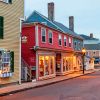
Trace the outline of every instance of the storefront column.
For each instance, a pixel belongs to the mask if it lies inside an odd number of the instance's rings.
[[[61,52],[61,73],[63,73],[63,54]]]
[[[39,63],[38,58],[39,60],[38,56],[38,52],[36,52],[36,80],[39,80],[39,68],[38,61]]]

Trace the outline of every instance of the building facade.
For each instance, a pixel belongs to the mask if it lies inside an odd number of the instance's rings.
[[[21,31],[20,24],[20,18],[23,18],[24,16],[24,0],[1,0],[0,3],[0,84],[6,84],[16,82],[18,82],[20,78],[19,74],[20,72],[20,66],[21,68],[19,59],[20,57],[20,29]]]
[[[94,67],[97,68],[95,67],[100,67],[100,40],[96,38],[93,37],[93,33],[91,33],[90,36],[82,35],[81,35],[84,39],[84,47],[85,47],[87,52],[86,55],[92,58],[94,58]]]
[[[29,68],[31,71],[32,78],[36,78],[38,80],[45,79],[49,78],[54,77],[57,75],[64,75],[75,71],[76,70],[80,71],[79,70],[81,69],[80,66],[79,67],[82,58],[81,55],[81,49],[83,45],[81,45],[79,45],[79,49],[75,52],[74,47],[74,41],[73,43],[74,37],[77,41],[81,41],[82,44],[83,44],[83,40],[79,35],[72,31],[62,24],[58,22],[54,21],[54,14],[51,13],[54,13],[54,3],[49,3],[48,6],[48,18],[36,11],[33,12],[27,19],[23,24],[22,33],[22,57],[27,64]],[[80,59],[80,62],[77,63],[77,59]],[[77,52],[80,52],[80,53],[79,56]]]

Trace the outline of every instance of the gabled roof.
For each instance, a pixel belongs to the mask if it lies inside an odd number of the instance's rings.
[[[96,38],[91,38],[91,37],[83,34],[79,35],[85,40],[100,40]]]
[[[68,28],[64,25],[58,22],[54,21],[50,21],[48,18],[36,11],[34,11],[26,20],[24,23],[38,22],[43,23],[43,22],[49,26],[49,27],[54,28],[61,31],[61,32],[69,34],[74,36],[75,37],[82,39],[83,39],[81,36],[74,32],[70,30],[68,29],[70,28]]]
[[[100,50],[100,43],[96,44],[84,44],[84,46],[86,49],[87,50]]]

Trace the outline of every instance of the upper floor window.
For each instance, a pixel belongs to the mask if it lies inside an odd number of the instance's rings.
[[[69,36],[69,47],[71,47],[71,38]]]
[[[77,48],[77,42],[75,40],[74,45],[74,47]]]
[[[5,3],[7,3],[12,4],[12,0],[0,0],[1,1]]]
[[[41,31],[42,42],[46,42],[46,29],[44,28],[42,28]]]
[[[52,43],[53,41],[52,40],[53,36],[52,31],[50,31],[48,32],[49,38],[49,43],[53,44]]]
[[[60,33],[59,35],[58,39],[59,37],[58,43],[59,41],[59,45],[62,45],[62,38]]]
[[[4,19],[1,15],[0,18],[0,39],[3,39],[3,35],[4,27]]]
[[[78,42],[78,50],[81,50],[81,44],[82,43]]]
[[[65,35],[64,38],[64,46],[67,46],[67,39]]]

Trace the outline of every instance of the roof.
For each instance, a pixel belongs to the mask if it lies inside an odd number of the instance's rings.
[[[64,25],[61,23],[54,21],[50,21],[48,18],[36,11],[32,11],[34,12],[28,17],[24,23],[38,22],[42,23],[45,22],[45,25],[46,23],[49,27],[54,28],[61,31],[61,32],[69,34],[75,37],[79,38],[83,40],[83,38],[79,35],[76,33],[72,31]]]
[[[91,37],[83,34],[79,35],[85,40],[100,40],[96,38],[91,38]]]
[[[84,44],[84,47],[88,50],[100,50],[100,43],[96,44]]]
[[[61,23],[54,21],[55,24],[59,27],[66,33],[70,34],[79,38],[83,39],[80,35],[72,31],[64,25]]]

